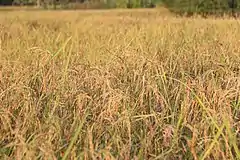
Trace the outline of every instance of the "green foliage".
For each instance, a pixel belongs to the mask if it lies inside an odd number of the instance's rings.
[[[118,8],[126,8],[128,3],[128,0],[118,0],[116,1],[115,2],[115,6]]]
[[[0,4],[3,5],[11,5],[12,4],[12,0],[0,0]]]
[[[50,8],[55,7],[53,8],[72,9],[84,9],[94,8],[98,9],[105,8],[148,8],[153,7],[157,4],[158,4],[163,0],[58,0],[60,1],[55,0],[0,0],[0,5],[7,4],[11,5],[13,1],[13,4],[18,5],[28,5],[30,4],[37,5],[39,1],[40,3],[43,7],[44,8]]]
[[[218,14],[216,15],[227,13],[238,10],[240,2],[240,0],[164,0],[164,3],[167,8],[169,8],[170,11],[177,13],[184,14],[182,13],[192,14],[196,13],[205,14]]]
[[[109,8],[116,8],[117,4],[116,6],[115,0],[107,0],[106,2],[107,4],[105,5]]]
[[[144,5],[144,4],[143,0],[132,0],[132,3],[131,1],[133,8],[139,8]]]
[[[116,0],[115,3],[116,3],[116,7],[119,8],[145,8],[154,7],[155,5],[155,4],[159,3],[160,0]]]
[[[160,2],[160,0],[128,0],[128,8],[151,8],[155,7],[156,4]]]

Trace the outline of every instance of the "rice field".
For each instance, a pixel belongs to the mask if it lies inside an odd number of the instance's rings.
[[[49,159],[53,160],[62,159],[127,159],[152,159],[181,160],[240,159],[240,26],[239,20],[228,18],[213,18],[203,19],[198,17],[190,18],[176,17],[160,9],[148,10],[116,10],[57,11],[0,11],[0,159],[32,159]]]

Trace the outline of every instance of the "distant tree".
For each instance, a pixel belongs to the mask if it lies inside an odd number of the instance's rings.
[[[18,5],[35,5],[40,8],[40,7],[47,8],[45,9],[49,8],[56,9],[58,5],[59,6],[63,7],[63,8],[68,6],[69,7],[74,7],[74,4],[69,5],[69,3],[76,3],[76,5],[83,4],[83,2],[86,6],[90,6],[92,5],[97,8],[97,7],[102,8],[127,8],[150,8],[155,7],[156,3],[160,3],[158,2],[163,0],[0,0],[0,5],[13,5],[11,4]]]
[[[163,1],[165,5],[171,11],[178,14],[182,14],[186,13],[191,15],[196,13],[197,14],[201,14],[205,15],[207,14],[222,15],[226,13],[231,13],[229,12],[237,10],[239,9],[238,5],[240,1],[240,0],[165,0]]]
[[[8,5],[12,5],[13,1],[14,0],[0,0],[0,5],[5,5],[3,6]]]

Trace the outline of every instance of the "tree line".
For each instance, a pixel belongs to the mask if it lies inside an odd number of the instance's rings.
[[[0,0],[0,5],[35,5],[42,8],[47,8],[58,9],[56,8],[65,9],[89,9],[96,8],[94,9],[107,8],[151,8],[155,7],[160,4],[164,6],[174,13],[182,15],[185,14],[190,15],[197,14],[201,14],[206,15],[211,14],[220,15],[228,13],[234,14],[239,12],[240,6],[240,0]]]
[[[169,8],[169,10],[177,14],[184,14],[191,15],[195,14],[210,15],[215,15],[234,14],[238,14],[240,7],[240,0],[164,0],[164,3],[167,8]]]
[[[74,5],[85,6],[97,8],[151,8],[155,7],[157,3],[158,3],[163,0],[0,0],[0,5],[35,5],[40,7],[45,6],[51,7],[51,6],[56,9],[58,7],[63,7],[69,5]]]

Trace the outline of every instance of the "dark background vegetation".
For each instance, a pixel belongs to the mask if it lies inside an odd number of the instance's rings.
[[[231,14],[237,14],[238,10],[239,12],[240,4],[240,0],[164,0],[164,3],[166,7],[170,9],[170,11],[180,14],[186,14],[190,15],[197,14],[203,14],[207,15],[212,14],[216,15]]]
[[[42,6],[47,5],[49,8],[54,7],[58,8],[59,7],[65,7],[68,5],[72,5],[78,6],[76,5],[83,6],[88,6],[94,8],[139,8],[151,8],[156,7],[154,6],[162,1],[160,0],[0,0],[0,5],[33,5]]]
[[[40,8],[51,9],[96,9],[119,8],[154,8],[158,6],[163,6],[169,9],[171,12],[182,15],[192,15],[197,14],[210,15],[208,14],[220,15],[229,14],[236,15],[240,7],[240,0],[0,0],[0,5],[5,6],[13,5],[16,6],[36,6]]]

